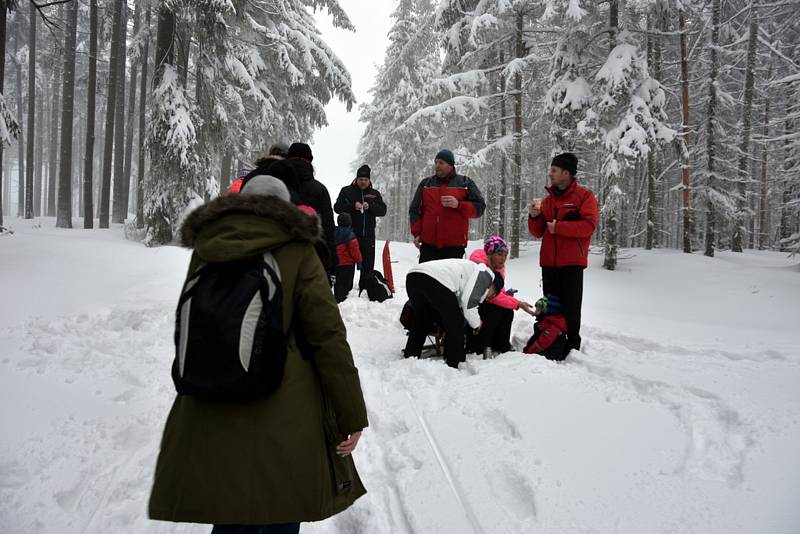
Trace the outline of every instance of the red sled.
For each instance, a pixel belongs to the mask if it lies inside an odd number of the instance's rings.
[[[389,244],[389,241],[387,240],[384,246],[382,255],[383,263],[383,273],[389,287],[392,293],[395,293],[395,289],[393,281],[393,277]]]

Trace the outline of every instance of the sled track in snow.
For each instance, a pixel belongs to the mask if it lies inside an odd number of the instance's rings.
[[[453,476],[441,451],[431,431],[423,414],[417,409],[416,404],[411,394],[406,390],[406,394],[411,408],[423,430],[425,438],[431,448],[437,462],[444,475],[450,489],[455,499],[463,510],[475,534],[486,534],[481,526],[471,507],[467,502],[459,485]]]

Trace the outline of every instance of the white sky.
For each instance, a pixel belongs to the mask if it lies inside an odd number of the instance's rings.
[[[359,121],[359,105],[369,100],[368,90],[372,87],[378,66],[382,63],[388,40],[387,34],[391,25],[390,13],[395,9],[395,0],[338,0],[356,28],[356,32],[347,31],[333,27],[332,20],[325,12],[315,14],[319,28],[325,40],[333,51],[344,63],[352,77],[352,86],[358,102],[348,114],[345,106],[337,100],[331,102],[325,108],[330,126],[316,132],[311,143],[317,179],[326,184],[334,202],[341,187],[349,183],[355,175],[350,166],[357,156],[358,143],[364,127]]]

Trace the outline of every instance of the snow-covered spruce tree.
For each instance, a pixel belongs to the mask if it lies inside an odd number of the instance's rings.
[[[742,252],[745,232],[745,219],[748,209],[746,201],[747,190],[750,180],[749,167],[750,159],[750,146],[752,131],[752,115],[754,95],[756,58],[758,51],[759,41],[758,37],[759,27],[758,11],[755,5],[754,0],[750,4],[749,14],[748,41],[743,89],[743,100],[740,136],[737,181],[737,205],[731,245],[734,252]]]
[[[336,0],[255,0],[236,2],[225,0],[206,0],[199,2],[175,0],[162,3],[159,13],[157,55],[148,143],[152,156],[152,166],[145,180],[146,242],[151,245],[169,242],[178,226],[181,215],[189,206],[208,197],[216,191],[218,182],[211,174],[221,166],[212,163],[234,150],[241,159],[249,158],[251,151],[263,152],[270,141],[307,139],[316,127],[326,125],[324,106],[334,95],[350,106],[354,102],[349,75],[344,66],[322,40],[309,9],[326,8],[339,27],[353,28]],[[183,25],[182,37],[194,44],[179,46],[180,58],[172,58],[177,21]]]
[[[550,128],[554,146],[554,152],[574,152],[580,141],[577,126],[591,105],[591,86],[585,75],[589,68],[583,55],[584,44],[589,37],[589,29],[586,25],[588,12],[580,7],[580,3],[574,0],[549,0],[542,22],[551,26],[559,35],[551,61],[548,77],[549,86],[544,101],[544,113],[550,116]]]
[[[388,34],[389,40],[384,61],[377,74],[375,84],[370,91],[372,98],[370,102],[361,106],[360,120],[366,124],[359,143],[358,158],[354,165],[368,163],[372,168],[373,180],[385,189],[384,194],[387,199],[391,199],[389,211],[379,230],[385,238],[408,240],[408,206],[421,174],[430,166],[430,159],[438,148],[439,137],[432,135],[428,123],[421,122],[411,129],[401,127],[406,119],[424,105],[423,89],[431,83],[439,72],[438,44],[432,30],[432,8],[428,0],[401,0],[392,15],[394,22]]]
[[[578,124],[578,131],[600,145],[603,150],[603,161],[601,169],[604,181],[603,204],[601,216],[605,218],[605,250],[604,267],[613,271],[616,267],[619,242],[618,219],[624,193],[619,184],[625,168],[635,162],[644,160],[654,145],[660,145],[673,139],[676,132],[667,126],[664,108],[666,97],[660,83],[651,77],[645,51],[641,49],[632,34],[619,28],[619,6],[616,0],[612,0],[609,7],[610,51],[607,59],[593,78],[591,107],[586,112],[586,118]]]
[[[522,223],[521,201],[523,182],[523,142],[527,135],[525,125],[530,116],[526,109],[531,106],[525,98],[532,75],[531,66],[541,52],[539,48],[534,48],[528,34],[540,8],[538,3],[520,0],[445,0],[439,4],[436,14],[436,29],[443,34],[442,42],[445,54],[442,76],[428,87],[427,97],[435,102],[411,116],[407,122],[410,126],[421,120],[431,120],[439,126],[442,137],[453,147],[462,166],[476,171],[479,176],[472,176],[483,188],[487,198],[487,216],[496,218],[486,223],[487,228],[504,228],[504,197],[509,189],[505,183],[505,163],[513,152],[511,198],[511,255],[519,255],[520,227]],[[501,186],[496,190],[491,184],[499,168],[501,176]]]

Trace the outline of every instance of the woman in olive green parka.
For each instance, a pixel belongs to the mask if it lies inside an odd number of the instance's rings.
[[[151,519],[216,524],[265,525],[322,520],[347,508],[365,492],[350,455],[337,450],[337,443],[354,442],[368,423],[358,375],[346,337],[345,328],[314,245],[321,243],[319,219],[274,196],[242,195],[220,197],[190,213],[181,229],[181,244],[194,250],[189,270],[190,274],[202,262],[220,262],[258,255],[270,249],[280,267],[283,289],[284,326],[288,333],[288,351],[285,373],[278,389],[267,397],[244,403],[212,401],[178,394],[166,422],[149,507]]]

